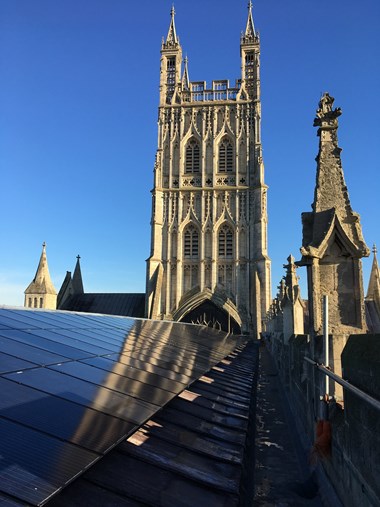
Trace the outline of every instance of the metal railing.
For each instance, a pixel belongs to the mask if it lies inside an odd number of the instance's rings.
[[[304,360],[311,364],[323,373],[331,378],[345,389],[351,392],[378,410],[380,410],[380,401],[372,397],[366,393],[354,386],[349,382],[345,380],[331,371],[324,365],[316,362],[308,357],[304,356]]]

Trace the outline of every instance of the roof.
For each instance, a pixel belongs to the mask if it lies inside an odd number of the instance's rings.
[[[58,507],[90,505],[96,507],[107,505],[140,506],[182,506],[233,507],[239,505],[244,483],[244,453],[248,429],[248,418],[254,370],[252,366],[258,355],[257,346],[251,342],[247,347],[241,348],[221,362],[172,401],[163,409],[80,478],[47,504],[51,507]]]
[[[145,293],[84,293],[73,295],[66,300],[60,308],[60,310],[64,310],[76,312],[97,313],[112,315],[116,315],[143,318],[145,313]]]
[[[174,505],[190,505],[193,498],[209,499],[208,505],[235,505],[239,495],[243,455],[253,377],[252,368],[253,349],[245,347],[246,339],[204,327],[181,323],[142,320],[111,316],[52,311],[0,308],[0,417],[2,466],[0,472],[0,504],[9,506],[34,505]],[[61,499],[57,495],[64,488]]]

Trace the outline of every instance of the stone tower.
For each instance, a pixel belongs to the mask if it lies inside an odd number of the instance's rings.
[[[38,267],[34,278],[23,294],[25,294],[24,306],[31,308],[39,308],[56,309],[57,303],[57,294],[50,277],[47,260],[46,251],[46,244],[44,243]]]
[[[319,151],[317,158],[317,175],[312,212],[302,213],[303,235],[302,258],[298,265],[307,266],[310,321],[310,335],[322,335],[322,297],[326,295],[329,299],[329,333],[337,335],[348,336],[349,334],[366,332],[361,258],[370,254],[363,238],[359,215],[352,210],[344,178],[337,135],[338,125],[338,118],[341,114],[340,108],[333,109],[334,99],[326,92],[321,99],[314,123],[318,127]]]
[[[172,9],[169,30],[161,48],[160,93],[158,128],[158,148],[155,162],[151,228],[151,253],[147,263],[146,315],[150,318],[200,323],[233,331],[257,335],[270,301],[270,261],[267,254],[267,215],[266,202],[267,188],[265,184],[261,140],[260,67],[260,42],[254,26],[250,1],[246,28],[241,37],[241,77],[231,87],[228,80],[213,81],[210,87],[204,81],[190,82],[187,58],[182,62],[182,50],[176,30],[174,8]]]

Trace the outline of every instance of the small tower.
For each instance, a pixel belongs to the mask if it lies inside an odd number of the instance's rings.
[[[329,299],[329,333],[345,336],[355,333],[362,333],[366,331],[361,258],[369,255],[369,250],[363,239],[359,215],[352,210],[344,178],[337,136],[338,118],[341,114],[341,108],[333,109],[334,99],[326,92],[320,101],[314,124],[318,127],[319,151],[317,158],[317,175],[312,212],[302,213],[303,235],[302,258],[298,265],[307,266],[308,280],[308,290],[310,317],[310,332],[313,336],[322,334],[322,297],[326,295]]]
[[[39,308],[56,309],[57,303],[57,294],[50,277],[47,260],[46,251],[46,245],[44,241],[40,259],[36,274],[33,280],[24,292],[25,296],[24,306],[30,308]]]
[[[181,76],[182,54],[182,49],[176,32],[175,21],[175,11],[173,6],[171,10],[171,20],[166,40],[162,40],[161,55],[160,86],[160,107],[166,104],[170,104],[176,101],[176,92],[180,91],[181,87]]]

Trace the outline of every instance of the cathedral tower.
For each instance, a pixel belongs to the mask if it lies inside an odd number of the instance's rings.
[[[175,26],[175,13],[173,7],[168,34],[161,47],[160,98],[158,128],[158,146],[154,172],[151,251],[147,264],[147,282],[146,313],[149,318],[200,323],[233,331],[257,335],[270,301],[270,261],[267,254],[267,213],[261,140],[260,65],[260,42],[254,26],[250,1],[247,23],[240,45],[242,75],[232,87],[227,80],[214,80],[209,88],[204,81],[190,82],[187,57],[182,63],[182,50]]]
[[[57,293],[51,280],[47,262],[46,249],[46,244],[44,243],[38,267],[34,278],[25,291],[25,297],[24,306],[31,308],[39,308],[56,309],[57,303]]]

